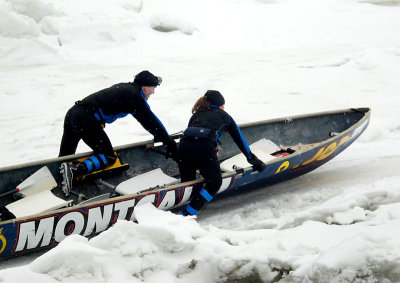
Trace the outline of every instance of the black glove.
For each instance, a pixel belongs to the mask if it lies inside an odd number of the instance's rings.
[[[251,152],[249,157],[247,157],[247,161],[252,165],[253,165],[253,169],[260,172],[264,170],[266,168],[265,164],[252,153]]]
[[[175,161],[177,161],[177,145],[174,139],[171,139],[168,141],[169,142],[164,144],[166,148],[166,158],[171,158]]]
[[[0,204],[0,221],[3,221],[12,219],[16,218],[14,214],[8,210],[5,206],[1,206]]]

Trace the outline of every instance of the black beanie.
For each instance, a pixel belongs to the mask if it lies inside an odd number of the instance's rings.
[[[136,75],[134,79],[134,83],[140,86],[156,86],[160,85],[162,81],[161,77],[156,76],[151,73],[148,71],[142,71]]]
[[[220,92],[215,90],[208,90],[205,94],[206,100],[213,106],[217,106],[217,107],[221,106],[225,104],[225,102],[224,98]]]

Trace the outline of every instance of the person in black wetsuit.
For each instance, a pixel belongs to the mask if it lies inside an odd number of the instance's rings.
[[[154,75],[148,71],[143,71],[136,75],[132,83],[120,83],[92,94],[80,101],[77,101],[73,107],[66,113],[64,124],[64,130],[60,148],[59,157],[74,154],[78,144],[81,139],[94,151],[94,155],[90,157],[82,162],[75,162],[72,164],[66,162],[61,165],[61,172],[63,176],[63,191],[67,196],[72,187],[72,180],[74,176],[76,177],[111,166],[116,162],[117,158],[114,153],[112,145],[104,129],[106,123],[111,123],[118,119],[130,114],[137,119],[142,126],[155,137],[155,139],[162,142],[166,148],[168,156],[176,160],[177,150],[176,143],[169,135],[167,131],[161,122],[151,110],[147,102],[148,98],[153,94],[156,87],[161,84],[162,79]]]
[[[225,101],[220,92],[213,90],[208,90],[195,104],[192,110],[193,114],[188,124],[188,128],[184,132],[184,136],[181,140],[178,150],[178,164],[182,182],[184,182],[196,179],[196,170],[198,169],[205,180],[205,184],[201,190],[195,192],[193,198],[180,214],[185,215],[196,215],[217,193],[222,183],[220,167],[217,155],[217,145],[224,131],[228,131],[236,144],[256,171],[263,171],[266,165],[252,153],[247,143],[235,121],[224,109]]]

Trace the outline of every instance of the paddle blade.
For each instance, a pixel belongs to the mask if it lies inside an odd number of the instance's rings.
[[[44,166],[26,179],[21,183],[17,186],[17,190],[23,195],[26,197],[46,190],[50,190],[56,187],[58,185],[57,184],[54,178],[49,170],[47,166]]]

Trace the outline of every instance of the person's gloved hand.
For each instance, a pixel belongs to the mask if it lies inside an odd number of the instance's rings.
[[[264,170],[266,168],[265,164],[252,153],[251,153],[249,157],[247,157],[247,161],[252,165],[253,165],[253,169],[260,172]]]
[[[177,145],[174,139],[170,139],[167,143],[164,144],[166,149],[166,158],[171,158],[175,161],[177,161]]]

